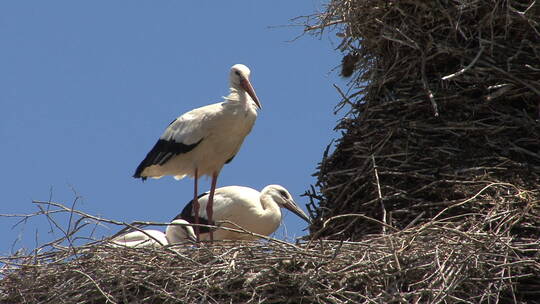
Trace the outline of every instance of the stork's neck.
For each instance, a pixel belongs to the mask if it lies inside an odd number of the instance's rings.
[[[250,106],[255,105],[254,101],[252,99],[246,91],[242,89],[237,89],[231,86],[229,95],[223,98],[228,102],[237,103],[241,105],[247,110]]]
[[[281,209],[278,204],[274,201],[272,197],[269,195],[262,194],[260,197],[260,200],[263,211],[264,216],[276,217],[280,222],[281,220]]]

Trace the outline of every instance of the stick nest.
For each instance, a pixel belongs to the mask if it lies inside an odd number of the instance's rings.
[[[272,240],[265,242],[216,242],[212,245],[205,244],[198,247],[188,243],[158,248],[118,248],[105,241],[76,247],[51,244],[53,250],[38,250],[31,254],[0,258],[5,265],[1,272],[0,303],[442,303],[498,303],[534,303],[540,296],[540,266],[536,240],[522,238],[517,239],[499,234],[480,232],[478,228],[461,229],[448,227],[445,222],[432,222],[414,228],[386,234],[370,236],[359,242],[320,240],[293,245],[282,241]],[[68,237],[74,240],[81,231],[76,226]],[[470,227],[482,226],[483,222],[473,222]]]

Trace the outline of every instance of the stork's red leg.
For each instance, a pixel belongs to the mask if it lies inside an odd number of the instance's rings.
[[[198,226],[199,222],[199,213],[200,205],[198,199],[198,170],[199,169],[195,168],[194,181],[194,197],[193,204],[194,218],[196,226],[194,228],[195,233],[196,237],[196,241],[199,242],[200,240],[200,227]]]
[[[210,192],[208,202],[206,208],[206,212],[208,219],[209,224],[213,224],[213,207],[214,195],[216,187],[217,182],[218,172],[214,172],[212,175],[212,179]],[[210,230],[210,241],[213,241],[213,230]]]

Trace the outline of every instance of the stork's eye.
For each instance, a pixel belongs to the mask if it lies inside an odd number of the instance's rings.
[[[240,73],[237,69],[234,73],[239,76],[240,76]]]
[[[286,199],[289,199],[289,196],[286,191],[283,190],[279,190],[280,195]]]

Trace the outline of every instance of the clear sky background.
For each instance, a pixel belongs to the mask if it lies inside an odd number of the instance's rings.
[[[233,162],[224,166],[217,186],[240,185],[261,189],[266,185],[276,183],[285,186],[304,210],[308,198],[300,197],[315,181],[313,175],[326,147],[337,135],[333,130],[338,117],[332,113],[339,97],[332,84],[345,85],[335,69],[342,57],[334,49],[338,40],[330,35],[320,38],[307,35],[292,41],[302,33],[303,26],[291,26],[290,19],[311,14],[322,9],[323,1],[171,1],[40,1],[0,1],[0,154],[2,162],[0,214],[32,213],[38,210],[31,200],[49,200],[71,206],[76,195],[82,196],[75,208],[91,214],[127,222],[138,220],[164,222],[171,220],[192,197],[193,179],[174,180],[170,177],[142,182],[131,177],[136,167],[171,121],[188,110],[220,101],[228,94],[228,72],[233,63],[244,63],[252,69],[251,80],[263,105],[253,129]],[[50,233],[50,226],[43,215],[13,228],[18,219],[0,217],[0,255],[6,255],[22,247],[30,249],[62,235]],[[283,224],[274,237],[290,239],[305,234],[306,222],[285,210]],[[109,225],[97,231],[98,238],[115,232],[120,228]],[[205,177],[200,184],[201,191],[209,190],[209,180]]]

